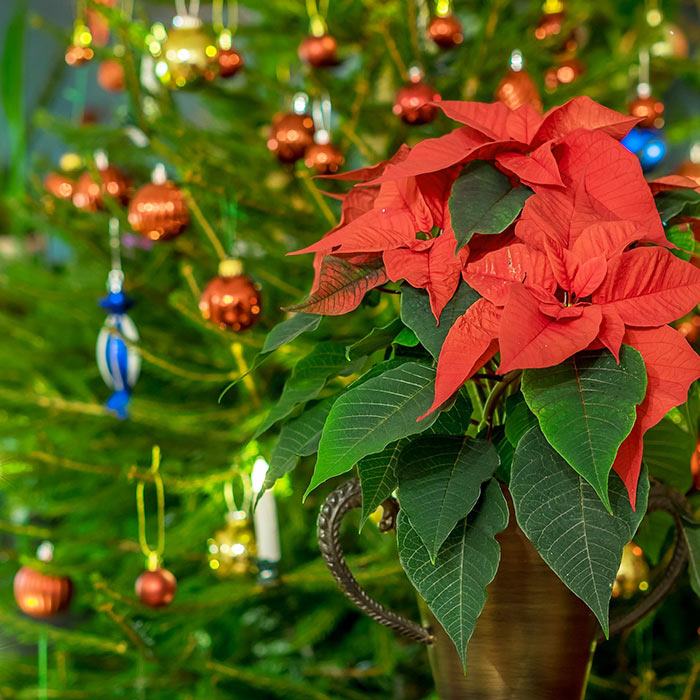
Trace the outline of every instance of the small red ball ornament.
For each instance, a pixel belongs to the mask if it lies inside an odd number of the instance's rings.
[[[220,263],[218,276],[211,280],[204,289],[200,298],[199,307],[203,317],[223,329],[229,329],[235,331],[244,331],[252,327],[257,321],[261,312],[261,297],[259,288],[253,280],[242,272],[242,264],[236,260],[225,260]]]
[[[152,571],[144,571],[137,579],[135,585],[135,592],[141,602],[146,605],[153,608],[157,608],[169,605],[174,598],[177,590],[177,582],[175,576],[168,569],[159,568]]]
[[[156,241],[170,240],[181,234],[189,222],[189,213],[182,193],[171,181],[160,184],[151,183],[143,186],[137,191],[130,203],[128,213],[128,220],[133,229],[146,238]]]
[[[77,66],[85,64],[93,58],[94,54],[93,49],[88,46],[72,45],[66,50],[65,57],[66,63],[70,66]]]
[[[544,14],[540,20],[535,30],[535,37],[539,40],[544,40],[550,37],[558,35],[561,31],[565,17],[565,12],[553,12]]]
[[[303,157],[307,148],[313,144],[314,126],[312,117],[305,113],[299,114],[293,112],[277,115],[274,119],[269,139],[267,143],[268,147],[282,163],[292,163]]]
[[[538,111],[542,112],[542,101],[537,87],[530,75],[523,69],[517,70],[509,69],[508,73],[501,81],[495,93],[495,99],[507,105],[510,109],[514,110],[525,104],[529,104]]]
[[[313,169],[319,174],[332,174],[337,172],[343,166],[345,159],[343,155],[337,147],[330,143],[313,143],[306,151],[304,162],[307,167]]]
[[[320,36],[307,36],[301,43],[298,50],[299,57],[303,61],[314,67],[329,67],[338,65],[337,53],[338,45],[336,39],[327,33]]]
[[[216,57],[216,61],[218,65],[218,73],[220,77],[226,78],[235,76],[244,65],[243,57],[236,49],[232,48],[228,49],[219,49]]]
[[[545,84],[548,90],[555,90],[558,86],[571,83],[577,79],[585,73],[585,65],[577,59],[573,58],[560,61],[559,64],[548,69],[545,75]]]
[[[123,91],[125,86],[125,77],[123,65],[119,61],[112,59],[108,59],[99,64],[97,79],[101,88],[109,92],[119,93]]]
[[[70,603],[73,591],[72,581],[66,577],[59,577],[43,574],[25,565],[17,573],[14,579],[14,597],[21,610],[32,617],[41,618],[49,618],[67,609]]]
[[[102,204],[102,190],[100,185],[93,180],[89,172],[84,172],[78,179],[75,185],[73,196],[73,204],[78,208],[85,211],[93,212],[100,208]]]
[[[664,107],[662,102],[650,96],[639,96],[629,104],[629,113],[633,116],[642,118],[642,121],[637,125],[643,128],[662,128],[664,121],[663,117]]]
[[[434,17],[430,23],[427,32],[428,37],[438,46],[443,49],[449,49],[462,43],[463,39],[463,28],[461,22],[453,15],[449,14],[447,15]]]
[[[105,17],[97,11],[90,8],[87,11],[87,22],[92,38],[92,42],[98,46],[105,46],[109,40],[110,30],[109,25]],[[100,4],[109,7],[114,7],[116,4],[116,0],[94,0],[95,4]]]
[[[422,125],[433,121],[437,117],[438,109],[432,102],[440,101],[442,97],[429,85],[419,80],[415,80],[401,88],[397,93],[392,111],[408,125]]]
[[[49,173],[44,180],[44,187],[48,192],[58,198],[68,200],[72,199],[74,191],[74,182],[68,178],[58,173]]]
[[[117,168],[108,164],[106,167],[99,170],[100,177],[102,182],[102,193],[107,194],[124,205],[128,202],[131,189],[131,181]]]

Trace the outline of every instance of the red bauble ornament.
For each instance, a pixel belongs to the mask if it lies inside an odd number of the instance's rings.
[[[501,81],[495,93],[495,99],[506,104],[509,108],[514,110],[525,104],[529,104],[538,111],[542,112],[542,103],[538,89],[530,75],[523,69],[516,71],[511,68]]]
[[[49,173],[44,180],[44,187],[49,193],[59,198],[68,200],[73,197],[74,189],[75,186],[72,180],[58,173]]]
[[[637,126],[647,128],[659,128],[663,126],[664,121],[663,117],[664,107],[663,103],[650,96],[639,96],[627,106],[631,115],[642,118],[642,120]]]
[[[432,19],[427,31],[428,36],[439,48],[447,49],[451,48],[463,42],[463,28],[461,22],[453,15],[449,14],[444,16],[437,16]]]
[[[338,45],[336,40],[330,35],[324,34],[320,36],[309,36],[304,39],[299,46],[298,53],[301,60],[314,67],[328,67],[338,65],[337,53]]]
[[[553,12],[544,14],[540,20],[535,30],[535,37],[539,40],[543,40],[558,35],[561,31],[565,17],[565,12]]]
[[[170,240],[181,234],[189,222],[189,213],[182,193],[172,182],[166,182],[162,184],[147,184],[140,188],[134,196],[129,205],[128,220],[133,229],[145,237],[154,241]]]
[[[550,90],[555,90],[559,85],[571,83],[585,73],[585,65],[577,59],[573,58],[572,59],[562,60],[559,64],[548,69],[545,75],[545,85]]]
[[[432,102],[440,101],[442,97],[429,85],[419,80],[411,82],[400,89],[397,93],[392,111],[408,125],[422,125],[432,121],[437,117],[438,109]]]
[[[330,143],[313,143],[306,151],[304,162],[308,168],[312,168],[319,174],[331,174],[335,173],[341,168],[345,161],[344,157],[340,150]]]
[[[21,610],[32,617],[41,618],[46,618],[54,616],[68,608],[73,592],[73,583],[68,577],[59,577],[43,574],[25,565],[17,573],[14,579],[14,597]]]
[[[170,604],[174,598],[177,590],[177,582],[173,574],[166,569],[160,568],[151,571],[146,571],[141,574],[136,581],[135,586],[135,592],[141,602],[150,607],[156,608],[166,606]]]
[[[79,66],[91,60],[94,55],[93,49],[88,46],[70,45],[66,51],[65,58],[66,63],[70,66]]]
[[[277,157],[281,162],[292,163],[303,157],[307,148],[313,144],[314,126],[312,117],[306,113],[298,114],[293,112],[277,115],[274,119],[269,139],[267,143],[268,147]]]
[[[117,93],[123,91],[125,86],[125,77],[123,65],[119,61],[112,59],[108,59],[99,64],[97,79],[99,84],[104,90]]]
[[[108,43],[110,32],[109,25],[102,14],[92,9],[87,9],[87,22],[92,38],[92,42],[98,46],[104,46]],[[110,7],[116,6],[116,0],[95,0],[95,3]]]
[[[219,50],[215,59],[218,65],[218,75],[224,78],[232,77],[243,67],[244,63],[242,55],[234,48],[228,49],[219,49]]]
[[[203,317],[223,329],[229,329],[235,331],[244,331],[252,327],[257,321],[261,312],[261,297],[259,288],[251,278],[242,273],[242,264],[236,260],[224,260],[219,267],[219,275],[210,281],[203,291],[200,298],[199,307]]]
[[[78,179],[75,185],[73,196],[73,202],[76,207],[85,211],[93,212],[100,208],[102,204],[102,190],[100,184],[96,183],[88,172],[84,172]]]
[[[131,182],[118,168],[109,165],[99,171],[100,176],[102,183],[102,193],[107,194],[124,205],[128,202],[131,190]]]

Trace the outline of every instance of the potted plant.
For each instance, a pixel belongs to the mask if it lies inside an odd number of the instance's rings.
[[[423,602],[430,632],[408,625],[408,634],[433,644],[437,690],[442,698],[574,698],[581,694],[595,629],[609,634],[609,603],[623,548],[634,536],[648,508],[670,507],[681,527],[673,574],[690,549],[690,580],[700,594],[700,535],[672,487],[688,488],[690,452],[680,471],[645,450],[645,434],[670,447],[669,424],[693,448],[697,431],[700,401],[693,384],[700,376],[700,357],[671,325],[700,303],[700,270],[689,262],[694,246],[692,226],[700,211],[696,182],[675,176],[647,182],[636,158],[619,143],[636,121],[581,96],[542,115],[527,105],[511,112],[505,105],[444,101],[435,104],[460,125],[445,136],[425,140],[376,166],[334,177],[359,181],[344,197],[342,222],[314,244],[296,253],[313,253],[316,278],[309,297],[268,337],[266,352],[318,325],[320,316],[346,314],[356,309],[371,289],[394,293],[396,319],[349,344],[343,361],[325,362],[321,378],[302,384],[312,363],[297,367],[263,430],[301,404],[305,409],[283,428],[273,456],[268,484],[295,464],[297,455],[318,454],[308,493],[329,479],[356,469],[359,477],[332,495],[321,520],[322,546],[345,590],[379,619],[387,614],[365,598],[338,559],[337,526],[345,510],[361,503],[363,521],[395,492],[401,505],[396,524],[400,562]],[[355,380],[314,404],[327,378],[341,373],[357,375]],[[405,623],[389,614],[388,624],[399,628]]]

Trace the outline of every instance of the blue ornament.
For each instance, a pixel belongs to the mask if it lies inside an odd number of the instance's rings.
[[[665,156],[667,148],[665,140],[661,131],[654,129],[643,129],[634,127],[622,141],[622,145],[637,156],[644,172],[652,169],[662,161]]]
[[[113,391],[105,405],[121,419],[128,418],[127,408],[133,387],[137,382],[140,371],[140,354],[130,345],[138,342],[139,335],[135,325],[125,311],[134,303],[120,290],[111,292],[99,302],[101,306],[110,312],[107,317],[97,339],[96,355],[98,367],[103,380]]]

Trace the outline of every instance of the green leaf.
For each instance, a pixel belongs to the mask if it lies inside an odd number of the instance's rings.
[[[515,448],[507,438],[505,434],[504,426],[495,426],[492,431],[492,440],[499,456],[500,465],[495,474],[497,478],[506,483],[510,481],[510,471]]]
[[[346,355],[348,360],[358,359],[360,357],[367,356],[378,350],[388,347],[405,326],[400,319],[396,319],[381,328],[374,327],[365,337],[353,344],[347,346]]]
[[[689,554],[688,557],[688,567],[691,586],[696,595],[700,598],[700,523],[693,526],[684,523],[683,530],[683,536],[688,547]]]
[[[273,351],[290,342],[303,333],[316,330],[323,319],[323,316],[313,314],[301,313],[297,313],[276,325],[268,334],[265,340],[260,354],[265,354]]]
[[[433,564],[443,543],[457,523],[468,515],[478,500],[483,483],[492,477],[499,465],[499,458],[495,448],[489,441],[453,436],[421,436],[411,441],[400,455],[396,471],[399,483],[399,499],[402,509],[428,550],[430,558]]]
[[[423,433],[427,435],[455,435],[460,436],[465,435],[469,427],[473,409],[468,393],[464,387],[457,392],[453,403],[446,404],[444,410],[440,412],[435,422]]]
[[[435,321],[430,306],[428,294],[421,290],[403,284],[401,296],[401,319],[409,328],[413,330],[424,347],[437,359],[447,334],[457,318],[463,314],[469,306],[479,299],[479,295],[464,282],[460,282],[455,294],[442,311],[439,326]]]
[[[700,194],[694,190],[668,190],[658,194],[655,198],[655,203],[661,219],[665,223],[680,215],[691,217],[696,217],[700,216]]]
[[[452,224],[457,241],[457,250],[461,249],[471,238],[474,234],[497,234],[503,232],[515,219],[522,209],[526,201],[533,191],[527,187],[513,187],[507,176],[485,161],[473,161],[464,167],[453,186],[449,204]]]
[[[649,487],[646,469],[640,476],[635,513],[631,507],[625,486],[614,472],[610,477],[609,491],[612,513],[607,511],[591,486],[568,466],[565,460],[549,445],[539,427],[535,426],[523,436],[516,449],[512,465],[510,487],[518,524],[546,562],[570,590],[585,602],[596,616],[607,636],[609,626],[608,613],[613,584],[619,567],[623,548],[634,536],[645,512]]]
[[[314,350],[297,362],[292,374],[286,383],[279,401],[271,410],[262,424],[255,433],[255,439],[277,422],[290,414],[297,405],[316,397],[324,386],[329,377],[334,376],[352,367],[345,356],[345,344],[337,342],[322,342]]]
[[[507,527],[509,515],[506,500],[497,481],[491,480],[484,489],[481,499],[469,517],[459,522],[448,537],[438,555],[435,564],[431,562],[428,550],[402,510],[399,514],[397,526],[398,547],[400,562],[409,579],[453,641],[464,665],[468,643],[487,598],[486,587],[495,577],[500,559],[500,547],[494,536]]]
[[[537,418],[530,410],[521,392],[508,397],[506,400],[506,411],[505,434],[512,446],[516,447],[522,436],[531,428],[537,424]]]
[[[326,480],[350,470],[358,461],[367,455],[381,451],[389,444],[403,437],[423,432],[433,424],[438,416],[434,413],[417,423],[417,419],[427,411],[432,403],[434,388],[435,368],[414,362],[409,362],[368,380],[358,387],[349,389],[335,403],[328,418],[320,443],[315,471],[305,496]]]
[[[396,473],[396,468],[401,451],[408,441],[403,439],[393,443],[380,452],[365,457],[359,461],[357,465],[362,491],[362,513],[360,523],[360,532],[370,515],[387,499],[398,485]]]
[[[289,422],[282,427],[278,440],[270,455],[269,467],[261,493],[272,486],[277,480],[296,466],[299,457],[316,453],[326,419],[336,398],[334,396],[321,401],[311,408],[306,410],[297,418]]]
[[[24,49],[26,14],[26,0],[20,0],[7,26],[4,38],[2,57],[0,65],[0,93],[8,134],[9,153],[8,158],[9,167],[7,175],[6,190],[9,196],[19,197],[23,193],[25,182],[27,128],[24,109],[25,86],[27,81],[24,71]]]
[[[620,354],[620,365],[616,363],[614,356],[607,350],[580,352],[555,367],[524,370],[522,378],[522,391],[527,404],[536,416],[547,440],[566,460],[572,467],[592,485],[609,510],[608,477],[621,442],[628,436],[636,419],[636,407],[644,398],[646,391],[646,370],[640,353],[628,346],[623,345]]]
[[[407,347],[416,347],[420,342],[413,330],[407,327],[403,327],[403,328],[394,340],[394,344],[401,345]]]
[[[696,446],[696,438],[692,435],[679,424],[674,423],[672,419],[667,416],[659,423],[648,430],[644,436],[643,459],[651,475],[678,489],[683,494],[690,489],[693,479],[690,467],[691,458]]]
[[[642,521],[634,538],[634,542],[642,548],[645,557],[653,567],[658,565],[661,561],[667,542],[672,541],[672,536],[675,532],[675,521],[669,512],[659,510],[646,514]]]
[[[682,226],[673,226],[666,229],[666,238],[678,248],[671,249],[671,253],[684,260],[689,261],[692,257],[695,251],[696,243],[692,229],[687,223]]]

